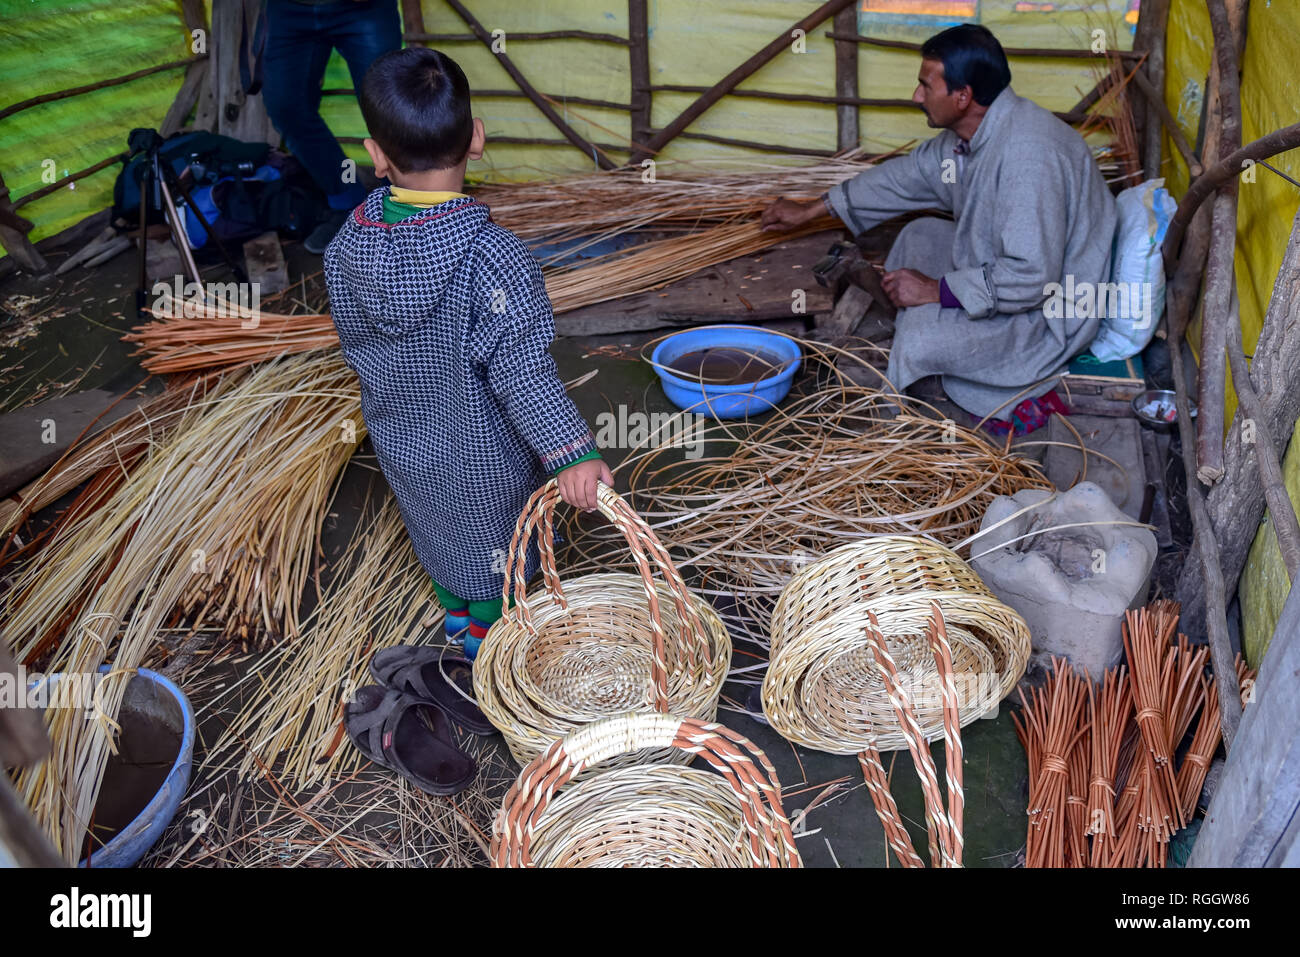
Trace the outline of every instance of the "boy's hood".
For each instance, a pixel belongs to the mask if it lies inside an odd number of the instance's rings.
[[[325,262],[328,270],[344,281],[355,303],[368,319],[389,334],[397,334],[436,311],[451,278],[463,264],[467,252],[489,220],[489,208],[471,198],[451,200],[393,224],[384,224],[383,201],[389,190],[385,187],[372,191],[362,205],[354,209],[326,251]]]

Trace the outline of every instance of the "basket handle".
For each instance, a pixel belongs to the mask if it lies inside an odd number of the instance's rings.
[[[610,487],[597,482],[597,508],[624,536],[642,581],[648,601],[652,638],[652,676],[656,710],[665,714],[668,710],[666,640],[652,566],[657,569],[671,593],[679,622],[677,636],[693,667],[702,655],[708,671],[712,668],[711,652],[702,637],[706,632],[690,601],[690,596],[666,549],[644,520]],[[530,637],[538,635],[527,603],[525,574],[527,550],[534,531],[538,531],[540,561],[545,589],[563,610],[568,608],[557,568],[553,545],[555,512],[562,501],[556,480],[552,479],[530,497],[518,520],[507,557],[503,590],[503,617],[525,628]],[[512,591],[515,601],[513,609],[508,605]]]
[[[616,756],[648,748],[674,747],[698,756],[722,774],[739,798],[752,861],[759,866],[802,866],[790,824],[781,802],[778,775],[763,751],[746,738],[720,724],[696,718],[682,718],[660,713],[627,713],[608,717],[578,728],[556,742],[524,768],[507,793],[494,821],[490,858],[493,867],[532,867],[530,849],[534,830],[557,790],[595,764]]]

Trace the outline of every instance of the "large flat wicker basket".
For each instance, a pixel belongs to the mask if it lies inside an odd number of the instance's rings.
[[[664,866],[669,867],[798,867],[802,864],[782,805],[777,774],[763,752],[745,738],[715,723],[654,713],[610,716],[573,732],[553,744],[523,770],[505,797],[494,824],[490,857],[494,867]],[[621,756],[664,747],[676,749],[689,760],[697,755],[720,773],[671,765],[609,766]]]
[[[506,567],[505,595],[513,591],[515,603],[487,633],[473,668],[475,693],[481,710],[503,734],[513,756],[522,766],[574,729],[610,714],[647,710],[713,720],[731,657],[731,641],[718,615],[707,602],[689,593],[661,542],[639,516],[609,487],[599,486],[598,508],[626,538],[639,574],[605,573],[582,576],[562,586],[552,546],[555,511],[561,501],[553,479],[529,499],[516,527]],[[533,532],[538,532],[543,587],[526,594],[525,559]],[[622,763],[665,762],[687,763],[691,756],[673,747],[624,755]]]
[[[774,729],[791,741],[831,753],[856,754],[868,747],[897,751],[909,746],[874,658],[865,630],[873,613],[914,706],[917,719],[927,741],[943,735],[943,703],[939,678],[926,636],[933,603],[938,603],[947,628],[961,727],[990,712],[1013,687],[1025,670],[1030,650],[1030,632],[1021,616],[994,597],[975,572],[950,549],[923,538],[883,535],[842,546],[795,575],[779,597],[771,623],[770,664],[762,689],[763,710]]]

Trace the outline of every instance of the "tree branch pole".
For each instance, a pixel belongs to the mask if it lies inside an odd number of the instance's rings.
[[[1220,187],[1213,205],[1203,307],[1198,403],[1196,457],[1198,478],[1208,486],[1218,481],[1224,475],[1223,448],[1225,424],[1227,344],[1237,231],[1237,179],[1231,178]],[[1220,117],[1219,155],[1240,149],[1241,124],[1238,50],[1235,29],[1245,30],[1245,0],[1238,3],[1231,20],[1224,0],[1207,0],[1213,35],[1218,78],[1216,101]]]
[[[1171,219],[1162,248],[1166,268],[1171,270],[1179,257],[1179,246],[1192,218],[1205,200],[1225,182],[1241,173],[1249,164],[1300,147],[1300,122],[1277,130],[1248,144],[1210,167],[1193,182],[1179,203],[1177,210]]]
[[[501,65],[519,87],[566,139],[586,155],[592,157],[601,169],[609,170],[616,168],[616,164],[572,128],[537,91],[503,51],[493,54]],[[491,50],[494,41],[491,35],[459,0],[445,0],[448,4],[461,18],[485,46]]]
[[[631,138],[634,144],[643,144],[651,138],[651,110],[652,100],[649,58],[649,38],[647,0],[628,0],[629,63],[631,115]]]
[[[1280,460],[1300,418],[1300,212],[1296,214],[1249,370],[1249,382],[1260,401],[1264,418],[1254,417],[1268,426],[1264,434],[1272,441],[1273,457]],[[1220,558],[1227,594],[1234,592],[1264,514],[1265,498],[1261,475],[1254,465],[1249,445],[1243,441],[1245,408],[1239,406],[1225,443],[1225,477],[1209,492],[1206,503],[1220,547]],[[1198,559],[1193,551],[1180,572],[1176,595],[1181,605],[1184,630],[1193,635],[1204,631],[1205,584]]]
[[[1166,37],[1170,0],[1144,0],[1140,11],[1137,29],[1143,40],[1142,51],[1148,56],[1143,68],[1146,74],[1142,77],[1156,93],[1163,106],[1164,100]],[[1161,124],[1155,122],[1148,112],[1143,132],[1142,154],[1145,179],[1159,178],[1162,158]],[[1169,125],[1165,124],[1166,129],[1172,130]]]
[[[1154,111],[1161,125],[1151,124],[1158,130],[1162,126],[1168,133],[1175,147],[1183,158],[1189,169],[1189,175],[1194,178],[1199,176],[1204,172],[1201,164],[1158,91],[1139,70],[1133,77],[1133,82]]]
[[[1228,323],[1228,356],[1232,371],[1234,388],[1254,431],[1252,446],[1255,452],[1260,479],[1289,582],[1294,582],[1300,566],[1300,524],[1287,490],[1278,455],[1265,410],[1253,386],[1243,350],[1239,317],[1234,309]]]
[[[656,153],[707,110],[730,92],[741,82],[750,76],[784,50],[789,48],[794,30],[810,31],[828,18],[854,3],[854,0],[829,0],[810,14],[794,24],[757,53],[746,60],[693,102],[667,126],[654,135],[644,146],[633,154],[630,163],[635,166],[648,155]],[[450,4],[458,0],[448,0]]]

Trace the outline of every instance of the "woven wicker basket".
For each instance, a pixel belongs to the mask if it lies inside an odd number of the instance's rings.
[[[774,728],[791,741],[834,754],[855,754],[872,745],[883,751],[908,747],[864,632],[869,612],[875,615],[890,652],[911,695],[918,721],[928,741],[943,733],[943,706],[935,664],[925,636],[933,601],[940,606],[947,627],[962,727],[990,711],[1014,686],[1024,671],[1030,650],[1030,634],[1022,617],[996,599],[970,567],[946,547],[922,538],[883,535],[842,546],[795,575],[779,597],[771,624],[770,662],[762,693],[764,712]]]
[[[709,604],[688,592],[662,544],[646,524],[611,488],[599,486],[598,508],[625,536],[640,574],[608,573],[583,576],[562,586],[552,546],[555,511],[561,501],[554,479],[531,497],[517,524],[506,566],[505,593],[513,589],[516,604],[489,630],[474,665],[474,689],[480,708],[503,734],[514,758],[523,765],[571,730],[610,714],[644,710],[713,719],[730,661],[732,644],[721,620]],[[527,595],[523,567],[533,532],[538,531],[543,587]],[[653,761],[689,762],[689,755],[672,749],[626,756],[625,763]]]
[[[763,752],[746,739],[718,724],[653,713],[616,715],[588,725],[559,740],[526,767],[505,797],[494,824],[490,857],[494,867],[662,866],[735,867],[798,867],[802,864],[781,802],[778,776]],[[610,767],[611,761],[643,749],[677,748],[688,760],[697,755],[719,772],[668,765]]]

